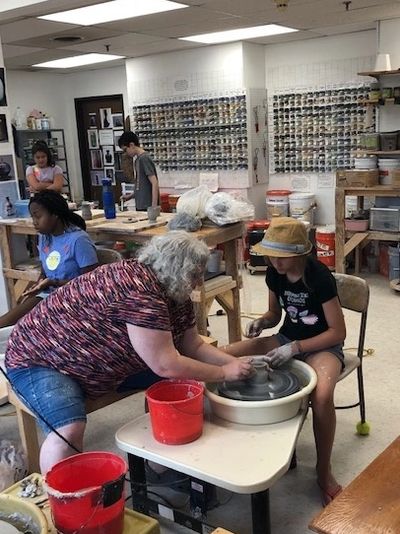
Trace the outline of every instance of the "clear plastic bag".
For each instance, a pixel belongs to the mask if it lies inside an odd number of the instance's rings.
[[[243,220],[254,218],[255,212],[254,206],[249,202],[242,200],[237,200],[227,193],[221,192],[214,194],[207,202],[205,208],[205,214],[209,219],[218,225],[222,225],[231,224]]]
[[[0,440],[0,492],[12,485],[26,476],[27,472],[27,465],[24,453],[21,447],[8,440]]]
[[[177,203],[176,209],[177,213],[186,213],[194,217],[205,218],[205,206],[208,200],[213,196],[212,194],[204,184],[182,194]]]

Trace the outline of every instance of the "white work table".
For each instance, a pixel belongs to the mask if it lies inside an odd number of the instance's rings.
[[[140,511],[161,513],[159,509],[147,506],[150,499],[146,496],[144,468],[144,459],[150,460],[185,474],[197,480],[192,486],[196,489],[201,481],[241,494],[250,494],[252,501],[253,534],[270,534],[269,501],[269,488],[288,470],[305,415],[305,411],[300,411],[298,415],[287,421],[270,425],[242,425],[229,422],[207,414],[202,436],[195,441],[184,445],[165,445],[156,441],[152,434],[150,418],[148,414],[140,417],[122,427],[116,434],[116,440],[118,447],[127,453],[131,472],[131,483],[134,507],[139,506]],[[181,520],[182,512],[177,514],[171,513],[169,518],[188,526],[188,515]],[[189,526],[195,531],[203,532],[203,525],[196,516]],[[200,516],[203,521],[206,517],[205,506]]]

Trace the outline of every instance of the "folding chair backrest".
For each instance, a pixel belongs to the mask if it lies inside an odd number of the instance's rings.
[[[369,301],[369,287],[366,281],[358,277],[345,274],[333,273],[336,280],[339,299],[342,307],[356,312],[365,313],[367,312]]]

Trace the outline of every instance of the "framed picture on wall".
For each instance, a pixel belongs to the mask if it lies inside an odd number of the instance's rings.
[[[99,144],[102,145],[112,145],[113,143],[113,131],[110,129],[100,129],[99,132]]]
[[[125,127],[124,126],[123,119],[123,114],[121,113],[116,113],[112,114],[112,124],[114,129],[121,128]]]
[[[91,163],[91,169],[103,169],[102,152],[102,151],[98,149],[99,150],[92,150],[90,151]]]
[[[96,128],[98,127],[97,122],[97,114],[95,113],[90,113],[88,114],[89,118],[89,127],[92,128]]]
[[[0,68],[0,106],[7,106],[6,88],[5,81],[5,70],[4,68]]]
[[[103,176],[102,172],[98,171],[90,171],[91,181],[91,185],[96,186],[101,186],[102,184],[102,180]]]
[[[112,128],[112,115],[111,108],[101,108],[99,109],[100,121],[101,129],[105,129]]]
[[[114,133],[114,141],[115,151],[118,152],[122,152],[122,151],[118,144],[119,139],[122,135],[124,132],[124,130],[120,129],[122,130],[114,130],[113,135]]]
[[[114,149],[113,145],[109,146],[105,145],[106,146],[102,146],[103,157],[103,161],[105,166],[114,166]]]
[[[98,130],[96,129],[91,129],[87,131],[89,149],[95,149],[99,148],[99,141]]]
[[[0,114],[0,142],[8,142],[9,139],[8,134],[7,126],[6,115],[4,114]]]
[[[0,182],[10,181],[15,179],[15,171],[14,166],[13,157],[10,153],[10,155],[1,155],[0,158]]]
[[[112,185],[116,185],[115,178],[115,171],[114,167],[104,167],[104,177],[112,180]]]

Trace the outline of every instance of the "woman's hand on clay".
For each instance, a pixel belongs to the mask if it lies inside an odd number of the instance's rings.
[[[238,380],[246,378],[250,376],[253,372],[253,367],[251,363],[251,357],[245,357],[237,358],[226,364],[222,366],[224,373],[224,380],[229,381]]]
[[[299,353],[298,346],[296,342],[291,342],[281,346],[270,351],[266,354],[266,358],[268,362],[271,367],[278,367],[289,361],[292,357]]]

